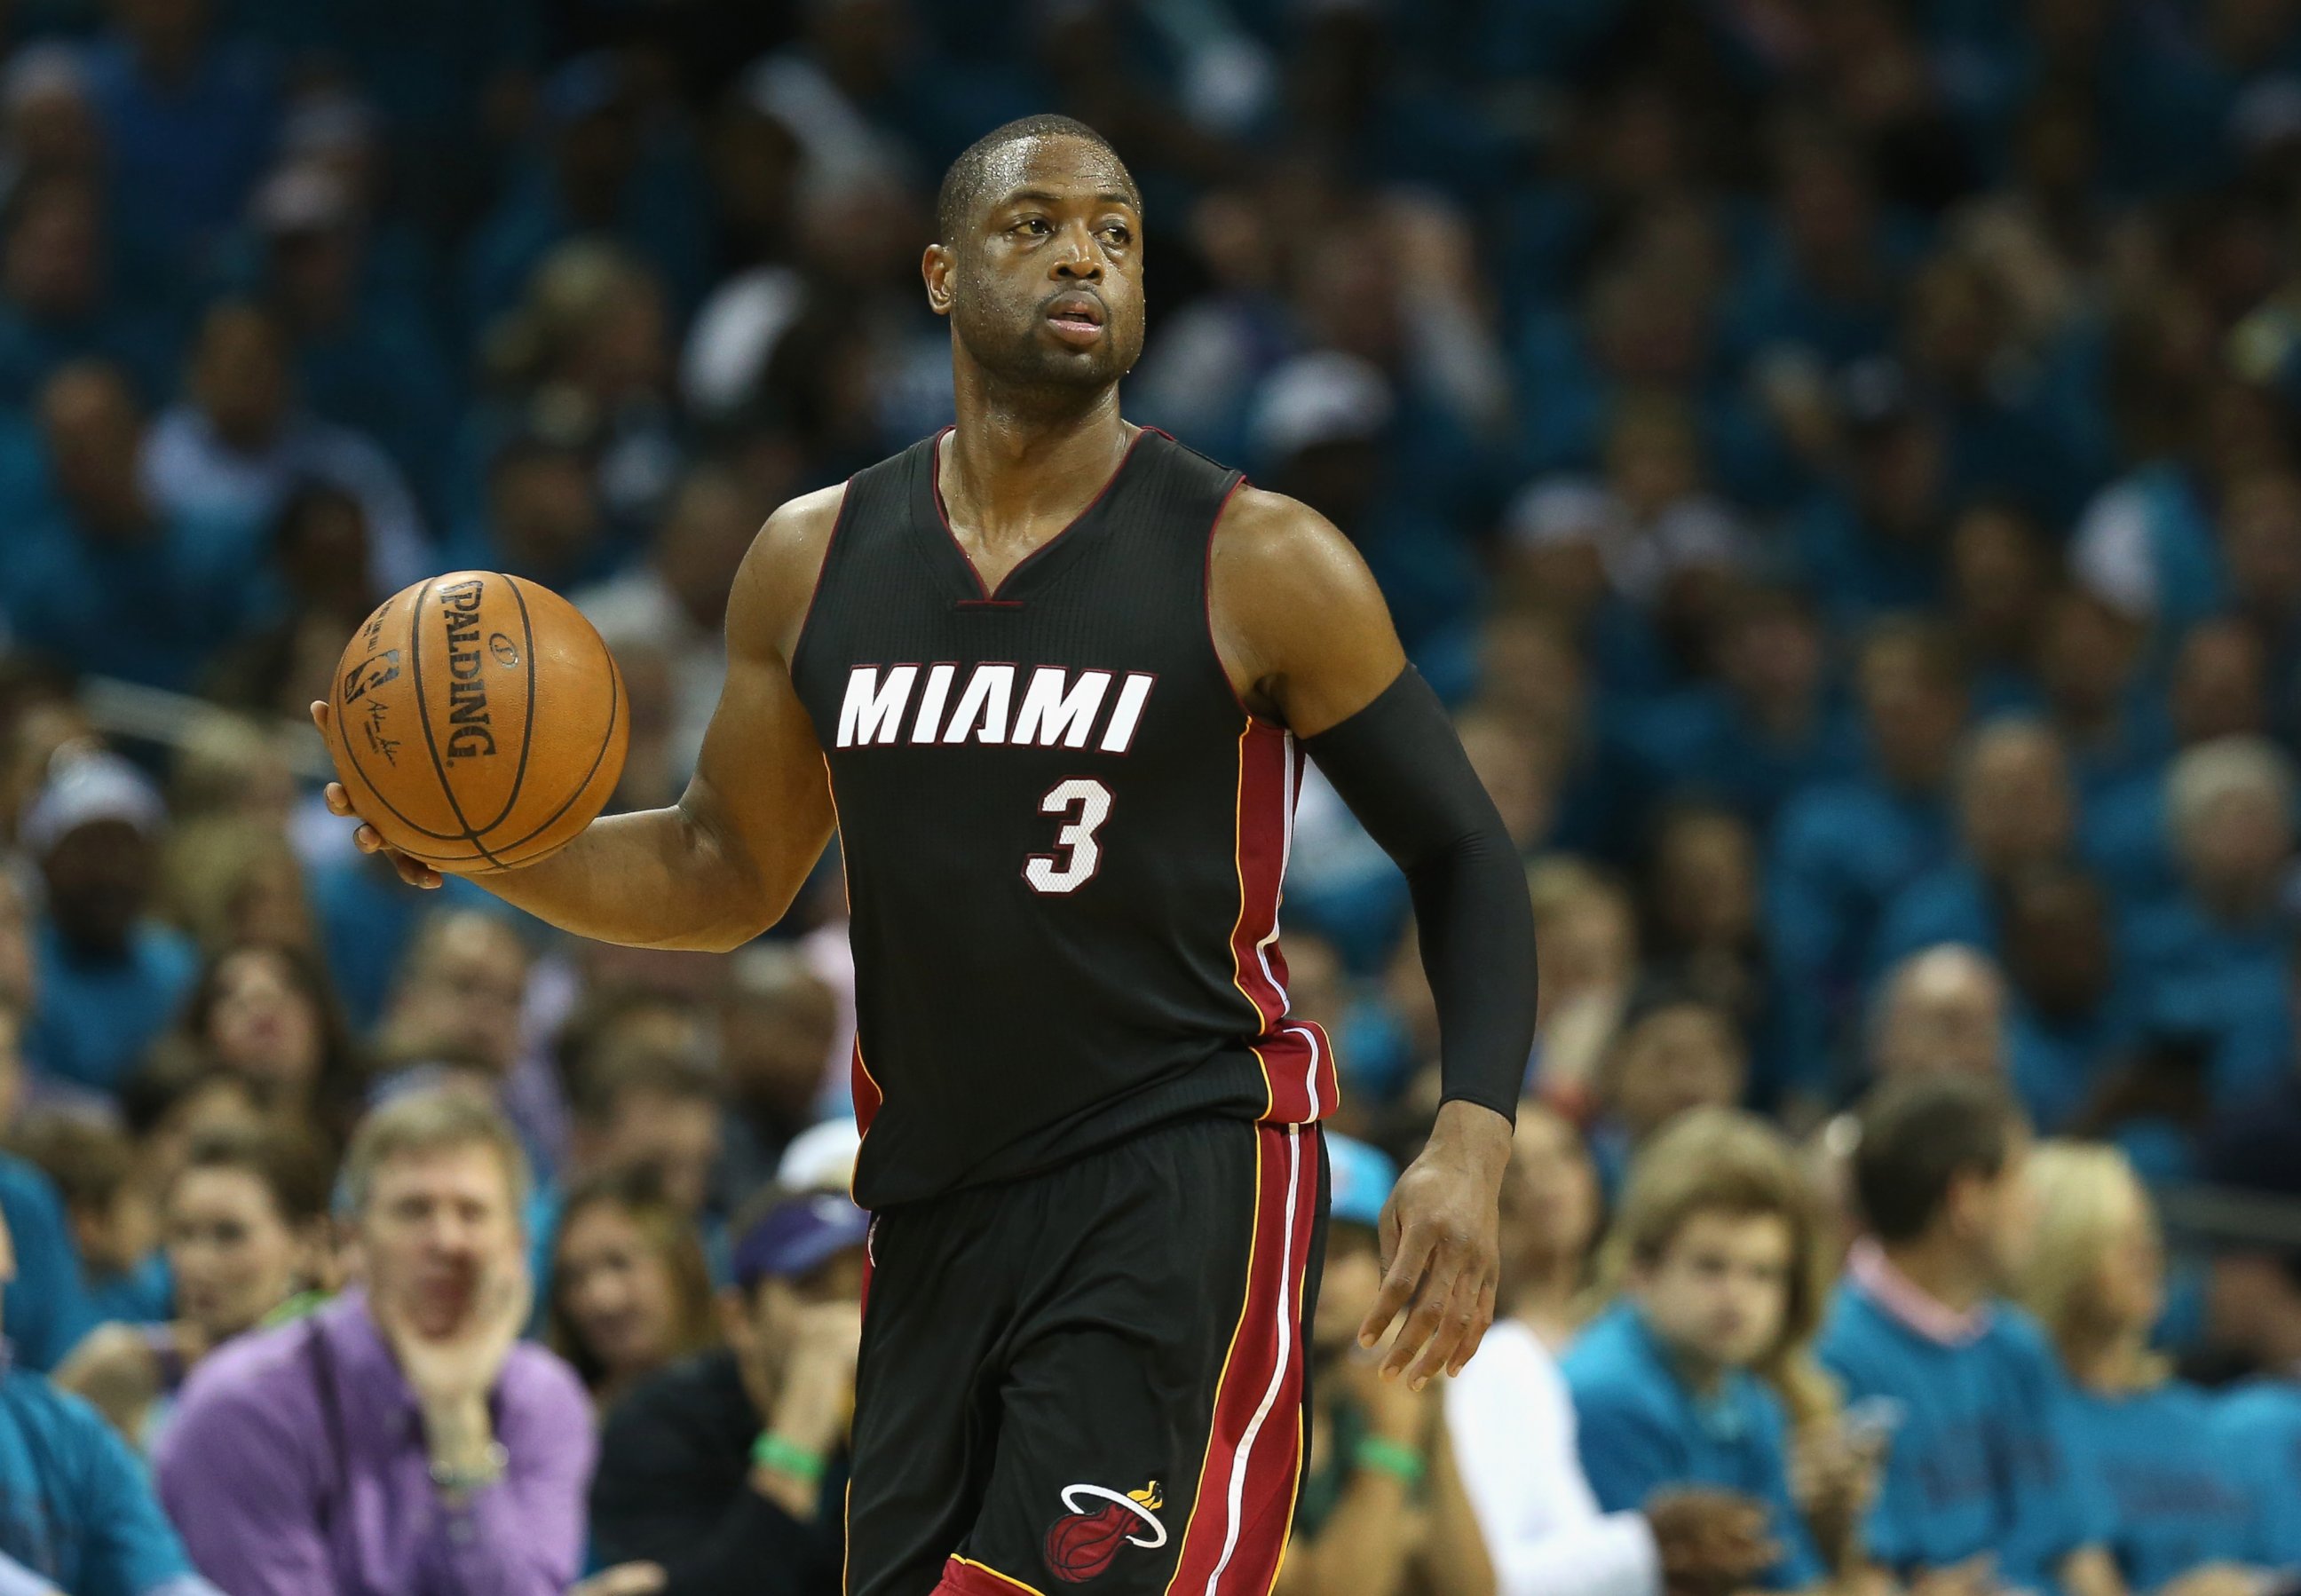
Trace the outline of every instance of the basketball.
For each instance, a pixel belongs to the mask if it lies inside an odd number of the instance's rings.
[[[1098,1575],[1107,1569],[1131,1533],[1142,1521],[1121,1505],[1114,1504],[1092,1514],[1075,1514],[1057,1521],[1047,1536],[1043,1555],[1051,1572],[1067,1582],[1079,1583]]]
[[[558,595],[523,578],[464,570],[426,580],[387,598],[356,632],[342,655],[331,691],[332,760],[354,808],[393,848],[438,867],[480,874],[532,863],[567,843],[600,813],[620,778],[629,739],[629,709],[620,673],[603,640],[582,614]]]

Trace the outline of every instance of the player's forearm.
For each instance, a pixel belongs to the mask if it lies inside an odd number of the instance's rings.
[[[471,878],[497,896],[563,930],[593,940],[634,947],[723,951],[740,946],[771,925],[788,907],[813,860],[774,878],[684,808],[674,806],[597,820],[565,848],[531,866]]]

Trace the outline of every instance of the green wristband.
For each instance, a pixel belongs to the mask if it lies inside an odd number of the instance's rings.
[[[811,1486],[819,1483],[825,1470],[825,1458],[770,1432],[766,1432],[757,1436],[751,1450],[751,1458],[755,1464],[786,1475]]]
[[[1410,1489],[1420,1485],[1427,1473],[1427,1463],[1422,1454],[1411,1447],[1376,1436],[1363,1436],[1356,1441],[1352,1454],[1354,1464],[1391,1475]]]

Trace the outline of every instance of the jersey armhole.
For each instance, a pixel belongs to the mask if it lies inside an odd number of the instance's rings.
[[[1212,547],[1226,511],[1238,491],[1251,484],[1245,473],[1240,471],[1224,490],[1210,518],[1206,540],[1201,586],[1201,606],[1210,657],[1216,672],[1249,724],[1262,719],[1251,709],[1229,676],[1217,641],[1212,612]]]
[[[812,633],[812,623],[824,581],[840,544],[841,533],[845,530],[854,499],[854,475],[842,481],[839,509],[822,551],[822,555],[787,664],[788,672],[796,688],[805,651]]]

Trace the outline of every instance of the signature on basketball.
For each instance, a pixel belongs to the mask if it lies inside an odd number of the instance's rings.
[[[367,720],[362,729],[371,748],[386,760],[387,764],[396,766],[396,750],[400,745],[400,741],[383,733],[382,728],[386,716],[386,707],[381,701],[370,699],[367,706]]]

